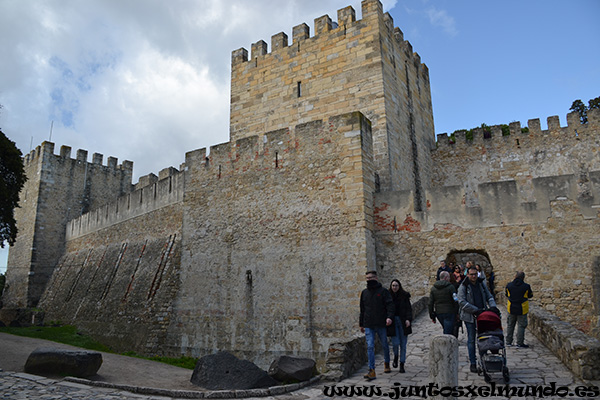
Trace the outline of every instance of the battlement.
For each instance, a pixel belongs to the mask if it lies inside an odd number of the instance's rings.
[[[424,75],[428,80],[428,69],[421,61],[420,57],[417,53],[413,53],[412,45],[404,39],[402,31],[394,26],[393,19],[389,13],[383,13],[383,6],[379,0],[364,0],[361,5],[362,13],[362,20],[356,20],[356,13],[353,7],[348,6],[337,11],[337,22],[332,20],[327,14],[314,19],[314,28],[315,34],[312,39],[329,40],[324,36],[334,37],[352,35],[352,27],[369,23],[373,19],[381,21],[389,33],[405,53],[407,57],[412,58],[415,65],[423,65]],[[232,68],[244,63],[253,62],[255,66],[266,57],[277,57],[281,51],[286,49],[297,52],[302,50],[302,42],[311,39],[309,27],[305,22],[292,28],[292,46],[289,45],[288,35],[284,31],[271,36],[271,53],[268,52],[268,45],[263,39],[251,45],[251,53],[249,59],[247,49],[243,47],[232,52],[231,62]]]
[[[210,147],[210,154],[203,148],[186,153],[185,169],[181,172],[172,167],[161,170],[158,177],[153,174],[143,176],[135,186],[135,190],[70,221],[67,226],[67,241],[144,214],[181,202],[184,197],[184,174],[189,173],[189,184],[193,186],[197,180],[202,186],[217,185],[231,185],[223,181],[240,174],[267,175],[274,172],[288,173],[296,168],[304,169],[317,159],[329,157],[330,149],[347,147],[349,142],[356,142],[356,137],[362,138],[370,134],[370,123],[361,113],[355,112],[332,117],[325,121],[314,121],[298,125],[290,129],[283,129],[220,144]],[[345,177],[329,173],[317,177],[314,185],[331,184],[354,184],[354,177]],[[347,157],[351,158],[360,155],[353,150]],[[370,138],[364,142],[370,142]]]
[[[138,190],[144,187],[153,185],[157,182],[166,178],[174,176],[180,173],[180,170],[173,167],[168,167],[161,170],[160,171],[158,176],[153,173],[150,173],[146,175],[139,177],[138,182],[134,186],[133,190]]]
[[[325,121],[320,120],[303,123],[287,129],[281,129],[212,146],[208,155],[206,148],[199,149],[186,153],[185,167],[195,171],[200,170],[204,173],[209,173],[211,178],[221,179],[240,172],[253,171],[283,170],[297,162],[310,161],[312,152],[316,151],[321,152],[334,145],[336,139],[332,136],[332,132],[341,124],[352,128],[346,128],[345,138],[361,135],[361,127],[365,124],[370,125],[370,121],[359,112],[355,112],[332,117]]]
[[[208,157],[206,147],[186,153],[186,166],[193,168],[200,166],[207,170],[214,170],[218,179],[240,168],[245,171],[253,166],[259,169],[280,168],[284,167],[284,161],[289,159],[285,156],[295,149],[291,132],[288,128],[267,133],[261,136],[256,135],[217,145],[211,146]],[[269,162],[265,157],[271,157]]]
[[[430,166],[424,166],[417,172],[409,160],[414,160],[413,151],[427,155],[435,140],[432,114],[429,72],[400,29],[394,27],[393,17],[383,11],[380,0],[363,0],[362,5],[362,18],[358,19],[352,6],[338,10],[336,23],[327,14],[314,20],[314,36],[306,23],[293,27],[291,45],[287,34],[282,32],[272,35],[270,53],[266,41],[262,40],[252,44],[250,55],[244,47],[232,52],[230,119],[230,142],[252,136],[259,132],[275,131],[307,122],[326,119],[331,116],[358,111],[365,115],[372,123],[374,146],[376,154],[375,167],[382,189],[402,189],[418,184],[417,174],[429,175]],[[411,132],[416,149],[406,143],[406,132]]]
[[[87,163],[88,150],[77,149],[77,155],[75,159],[71,158],[71,146],[61,146],[59,155],[54,153],[55,144],[52,142],[44,141],[41,145],[37,147],[29,153],[24,156],[24,165],[26,166],[38,162],[44,155],[55,156],[64,161],[69,160],[79,163]],[[121,164],[118,164],[118,159],[112,156],[107,158],[107,164],[103,166],[103,155],[99,153],[93,153],[91,165],[102,166],[110,170],[119,171],[125,171],[131,173],[133,169],[133,162],[126,160]]]
[[[541,129],[540,119],[529,119],[527,125],[527,129],[522,129],[520,121],[508,123],[509,128],[509,132],[503,131],[502,126],[498,125],[490,126],[489,131],[485,131],[481,128],[477,128],[473,129],[473,139],[469,140],[466,135],[467,131],[457,131],[454,135],[454,140],[446,133],[438,134],[437,139],[438,151],[464,145],[468,146],[472,144],[487,143],[495,142],[499,141],[503,143],[509,142],[513,145],[518,146],[522,146],[529,142],[524,138],[534,139],[537,137],[560,137],[565,139],[580,140],[587,135],[597,135],[600,127],[600,109],[593,109],[588,111],[588,123],[582,124],[577,112],[572,112],[567,115],[567,125],[561,128],[559,116],[551,116],[547,118],[547,125],[548,129],[544,130]]]
[[[115,224],[181,201],[183,197],[183,174],[172,167],[161,171],[161,179],[152,174],[140,178],[140,182],[136,186],[135,190],[117,198],[110,202],[68,222],[66,233],[66,239],[70,240]]]
[[[513,180],[480,183],[474,189],[474,197],[478,200],[475,205],[465,201],[466,195],[464,185],[458,185],[430,188],[426,191],[427,201],[427,209],[422,212],[416,212],[410,200],[413,194],[408,191],[398,192],[383,192],[375,195],[375,224],[377,230],[398,232],[403,231],[417,232],[434,230],[446,226],[466,228],[477,228],[541,224],[559,213],[553,209],[553,205],[560,203],[568,203],[574,218],[594,220],[600,218],[600,170],[589,171],[588,178],[590,185],[587,196],[581,197],[579,176],[574,174],[533,178],[530,183]]]
[[[558,116],[548,117],[548,129],[542,130],[539,119],[528,120],[528,129],[521,129],[521,122],[513,122],[508,125],[472,129],[472,139],[467,137],[466,132],[459,132],[452,141],[446,134],[438,135],[437,148],[431,151],[432,161],[436,167],[429,182],[430,187],[457,185],[463,186],[465,191],[465,203],[478,205],[479,201],[473,190],[477,185],[488,182],[516,180],[523,185],[522,193],[528,202],[533,198],[532,179],[553,176],[572,174],[580,177],[579,188],[581,198],[589,197],[590,187],[589,173],[600,170],[600,159],[596,156],[600,146],[600,110],[592,110],[588,117],[588,123],[581,125],[579,117],[576,113],[567,114],[567,125],[562,128]]]

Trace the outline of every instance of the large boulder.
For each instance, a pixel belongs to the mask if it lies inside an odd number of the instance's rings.
[[[287,383],[309,381],[316,373],[316,363],[314,360],[307,358],[298,358],[284,355],[275,360],[271,365],[268,372],[271,377],[281,382]]]
[[[208,389],[215,390],[240,390],[269,387],[278,385],[278,382],[272,378],[263,370],[250,361],[242,360],[227,352],[218,352],[218,353],[200,358],[197,362],[190,381],[195,385]]]
[[[102,356],[99,352],[84,350],[74,350],[58,348],[44,347],[36,348],[29,356],[24,367],[25,372],[35,374],[46,374],[81,377],[82,378],[94,376],[102,365]]]

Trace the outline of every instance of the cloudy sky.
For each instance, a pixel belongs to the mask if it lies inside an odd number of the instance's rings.
[[[306,22],[314,33],[314,19],[327,13],[335,22],[337,10],[351,4],[360,18],[360,1],[345,0],[0,0],[0,128],[25,154],[45,140],[55,142],[57,154],[61,145],[72,146],[72,158],[78,149],[87,149],[90,162],[93,152],[111,156],[134,162],[134,179],[170,166],[179,167],[187,151],[228,141],[230,51],[243,47],[249,50],[252,43],[262,39],[269,43],[272,35],[284,31],[291,39],[293,26]],[[383,5],[429,68],[436,134],[464,128],[521,121],[523,127],[530,118],[540,118],[544,129],[547,116],[559,115],[562,125],[574,99],[588,100],[600,96],[600,0],[511,0],[497,1],[463,0],[383,0]],[[5,263],[6,250],[0,250],[0,273]]]

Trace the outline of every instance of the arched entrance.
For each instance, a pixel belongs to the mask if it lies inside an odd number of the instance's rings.
[[[452,263],[461,265],[464,267],[468,261],[472,261],[474,265],[479,264],[484,272],[486,277],[486,282],[495,298],[497,292],[495,286],[494,269],[487,252],[482,249],[472,249],[458,250],[454,249],[448,253],[445,260],[447,264]]]

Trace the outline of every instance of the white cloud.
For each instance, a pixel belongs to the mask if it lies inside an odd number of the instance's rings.
[[[243,47],[249,50],[252,43],[262,39],[269,44],[271,36],[282,31],[291,39],[293,26],[306,22],[314,35],[314,19],[326,14],[336,21],[337,10],[352,5],[360,19],[361,0],[255,0],[251,2],[244,0],[88,0],[9,0],[0,2],[0,43],[0,102],[4,107],[0,113],[0,126],[25,154],[46,139],[56,143],[55,153],[63,144],[73,148],[71,157],[75,157],[77,149],[87,149],[89,161],[94,153],[103,153],[105,163],[108,156],[134,161],[134,178],[172,166],[178,168],[188,151],[225,142],[229,136],[229,86],[231,51]],[[396,0],[383,1],[386,12],[396,4]]]
[[[360,17],[360,1],[339,0],[324,2],[320,0],[292,1],[265,0],[249,2],[241,0],[116,1],[30,0],[26,2],[9,1],[0,3],[0,36],[11,39],[0,42],[0,53],[6,56],[0,66],[0,104],[4,105],[0,125],[25,153],[49,137],[52,123],[52,141],[59,147],[64,144],[73,147],[73,153],[80,148],[96,153],[134,161],[134,178],[170,166],[179,167],[187,151],[228,141],[229,84],[231,51],[243,47],[250,49],[251,44],[261,39],[270,44],[270,36],[284,30],[291,39],[292,27],[305,22],[312,28],[314,18],[327,13],[335,20],[337,10],[351,4]]]
[[[425,10],[430,22],[433,26],[437,26],[442,28],[448,35],[453,36],[457,36],[458,32],[454,18],[448,14],[445,10],[439,10],[433,7],[431,7]]]
[[[212,80],[208,66],[197,68],[181,58],[163,55],[150,47],[136,54],[131,60],[120,65],[100,82],[98,89],[80,98],[85,105],[80,112],[79,130],[103,137],[102,142],[118,142],[128,153],[127,157],[137,166],[141,163],[146,173],[170,166],[179,167],[179,163],[184,162],[184,152],[227,140],[229,89],[228,84]],[[99,114],[107,116],[102,120]]]

